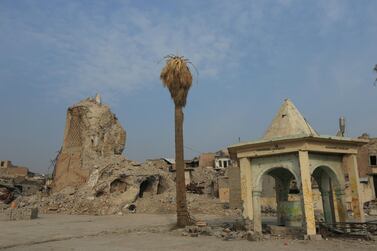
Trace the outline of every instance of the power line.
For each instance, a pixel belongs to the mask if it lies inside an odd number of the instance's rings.
[[[185,148],[192,151],[197,153],[199,154],[203,153],[201,151],[193,149],[192,147],[184,146],[184,148]]]

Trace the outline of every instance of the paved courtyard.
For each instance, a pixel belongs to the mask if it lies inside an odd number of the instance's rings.
[[[0,242],[0,250],[33,250],[37,251],[50,250],[88,250],[92,251],[101,250],[266,250],[281,250],[294,251],[303,250],[307,251],[314,250],[377,250],[377,243],[358,240],[341,240],[337,239],[317,241],[309,241],[284,239],[252,242],[246,240],[226,241],[210,236],[190,237],[178,235],[176,231],[171,231],[175,221],[175,215],[134,214],[123,216],[83,216],[61,215],[43,215],[38,219],[30,221],[1,221]],[[201,218],[213,222],[223,220],[212,216],[201,216]]]

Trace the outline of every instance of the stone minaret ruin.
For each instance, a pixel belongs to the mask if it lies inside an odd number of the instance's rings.
[[[102,158],[108,158],[114,155],[121,155],[125,147],[126,137],[126,133],[115,116],[111,111],[109,106],[101,104],[101,97],[97,94],[95,98],[88,98],[68,108],[64,136],[63,144],[55,166],[53,183],[52,187],[54,191],[58,191],[67,186],[77,187],[85,183],[94,167],[89,165],[88,162]]]

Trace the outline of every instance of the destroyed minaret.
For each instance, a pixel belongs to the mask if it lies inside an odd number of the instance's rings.
[[[121,155],[125,147],[126,137],[126,133],[115,116],[111,111],[109,106],[102,104],[98,93],[95,98],[88,98],[68,108],[64,136],[64,141],[55,166],[53,184],[53,190],[57,191],[67,186],[77,187],[85,183],[94,167],[87,164],[90,161],[96,160],[100,158],[110,158],[114,155]]]

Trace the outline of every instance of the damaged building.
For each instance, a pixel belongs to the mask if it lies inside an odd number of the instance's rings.
[[[36,193],[43,190],[46,182],[46,177],[29,171],[29,169],[25,167],[15,165],[14,166],[10,160],[0,160],[0,202],[7,204],[11,202],[16,198],[21,195],[28,196]]]
[[[92,211],[100,210],[102,215],[115,212],[143,197],[148,192],[157,194],[164,190],[164,182],[161,177],[160,170],[156,168],[147,168],[135,162],[127,160],[122,154],[126,144],[126,133],[115,115],[111,111],[109,106],[102,103],[98,94],[95,98],[88,98],[68,108],[63,144],[56,161],[53,177],[52,188],[54,194],[67,194],[69,199],[78,196],[82,204],[77,210]]]
[[[361,187],[362,191],[362,200],[364,204],[376,204],[371,202],[376,200],[377,192],[377,138],[372,138],[366,133],[359,137],[360,138],[368,141],[368,143],[360,147],[357,157]],[[374,210],[374,215],[377,215],[377,206]]]
[[[223,149],[218,151],[214,153],[211,152],[205,153],[200,154],[198,158],[198,166],[204,168],[212,168],[218,170],[223,170],[232,165],[231,160],[227,149]]]
[[[263,192],[263,176],[270,175],[275,181],[275,186],[277,209],[277,224],[287,226],[300,226],[305,234],[309,236],[316,236],[315,215],[315,208],[313,196],[313,188],[318,187],[320,194],[324,219],[326,223],[343,222],[350,219],[358,221],[364,221],[364,214],[357,158],[358,148],[366,144],[368,140],[333,136],[320,136],[309,124],[290,100],[285,100],[265,134],[261,140],[237,144],[228,148],[231,156],[238,164],[239,168],[230,177],[234,178],[230,181],[230,201],[243,209],[243,216],[252,222],[255,232],[262,232],[261,203],[261,196]],[[350,208],[352,215],[348,213],[346,193],[348,188],[350,192]],[[296,196],[292,196],[292,180],[297,186]]]
[[[38,207],[44,213],[89,214],[95,215],[122,214],[139,212],[144,213],[172,213],[176,211],[175,192],[176,186],[175,182],[174,161],[167,159],[148,160],[143,163],[139,163],[128,159],[122,154],[126,144],[126,133],[115,115],[111,111],[110,107],[102,103],[98,95],[93,98],[87,98],[68,108],[63,143],[60,151],[57,157],[51,186],[52,190],[49,196],[24,196],[18,199],[17,204],[29,207]],[[218,199],[213,196],[213,181],[217,171],[201,168],[197,168],[198,160],[186,162],[187,185],[193,187],[195,191],[188,191],[188,202],[190,211],[205,213],[223,213],[222,204],[216,203]],[[201,193],[196,193],[199,186]]]

